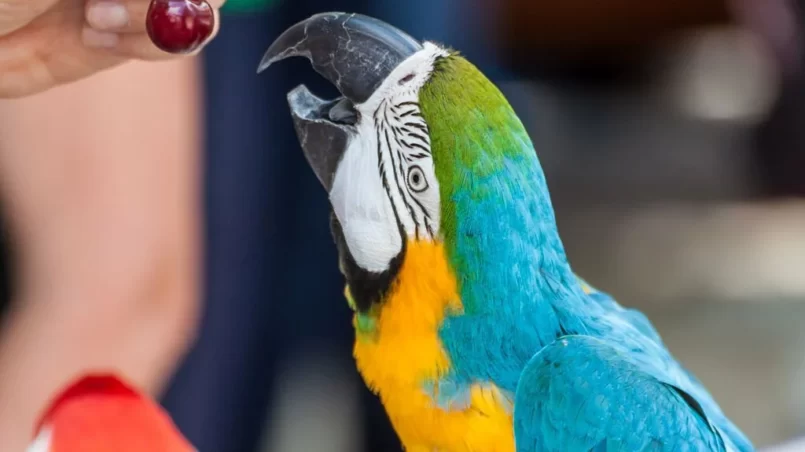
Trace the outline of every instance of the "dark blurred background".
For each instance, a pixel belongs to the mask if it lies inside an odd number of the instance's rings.
[[[284,93],[303,82],[321,96],[335,93],[304,61],[287,61],[256,77],[254,68],[267,47],[285,28],[312,14],[330,10],[362,12],[384,19],[418,38],[439,41],[461,51],[501,87],[529,129],[547,175],[564,241],[577,272],[624,304],[644,310],[659,329],[671,351],[705,383],[726,412],[759,447],[805,435],[805,141],[804,2],[791,0],[557,1],[517,0],[351,0],[228,0],[219,37],[203,53],[205,120],[205,232],[204,317],[198,341],[173,381],[163,401],[184,433],[203,452],[400,451],[400,446],[377,400],[363,387],[351,357],[353,331],[328,227],[326,198],[299,151]]]

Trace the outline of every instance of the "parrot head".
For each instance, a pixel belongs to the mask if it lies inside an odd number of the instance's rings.
[[[385,22],[359,14],[319,13],[287,29],[266,51],[257,72],[291,56],[306,56],[316,71],[336,86],[342,96],[331,101],[318,98],[302,84],[287,95],[294,123],[305,157],[328,194],[332,210],[331,225],[339,253],[341,271],[346,277],[356,310],[365,311],[382,300],[405,259],[406,249],[412,242],[431,241],[442,243],[460,279],[474,276],[485,265],[513,265],[556,256],[557,268],[564,268],[564,252],[557,233],[544,176],[525,128],[497,87],[459,53],[432,42],[420,42]],[[527,254],[538,247],[540,255],[512,255],[514,251]]]
[[[161,452],[195,452],[193,446],[183,437],[167,414],[154,402],[134,389],[114,375],[101,374],[83,376],[66,386],[48,406],[36,427],[35,438],[28,448],[28,452],[140,452],[144,451]]]

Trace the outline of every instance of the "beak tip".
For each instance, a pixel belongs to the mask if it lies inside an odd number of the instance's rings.
[[[270,67],[271,65],[288,57],[297,55],[287,50],[283,52],[277,52],[273,45],[266,51],[257,68],[257,74],[261,73]]]
[[[256,70],[256,74],[260,74],[266,70],[270,66],[275,62],[270,60],[268,61],[261,61]]]
[[[264,71],[275,62],[274,57],[271,51],[270,47],[263,56],[260,61],[257,67],[256,72],[258,75]]]
[[[273,42],[265,53],[258,66],[257,71],[258,75],[273,64],[284,59],[295,56],[305,56],[312,60],[309,52],[297,50],[308,38],[308,23],[316,21],[333,22],[347,18],[353,17],[356,15],[342,12],[331,12],[327,13],[319,13],[314,15],[309,18],[294,25],[284,32]],[[292,46],[291,41],[295,43]]]

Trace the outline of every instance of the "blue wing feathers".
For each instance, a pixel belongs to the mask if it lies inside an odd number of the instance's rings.
[[[659,334],[645,315],[639,311],[622,307],[608,294],[600,291],[581,280],[588,297],[596,301],[609,312],[612,316],[620,318],[629,324],[649,340],[649,344],[656,345],[665,356],[663,371],[667,372],[669,376],[678,375],[676,380],[685,384],[685,394],[698,404],[700,411],[707,414],[709,418],[724,434],[736,449],[743,452],[753,451],[754,447],[748,439],[722,412],[715,401],[698,378],[673,359],[667,351]]]
[[[515,395],[514,421],[517,452],[606,450],[610,452],[699,450],[704,451],[725,451],[719,434],[709,423],[698,403],[682,391],[657,380],[641,370],[639,364],[632,362],[627,352],[596,338],[584,336],[566,336],[547,346],[530,360],[521,376]],[[690,406],[692,400],[697,406]]]

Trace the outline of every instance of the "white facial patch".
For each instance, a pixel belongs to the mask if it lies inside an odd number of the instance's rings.
[[[363,269],[374,272],[380,272],[388,268],[389,263],[401,250],[402,242],[392,206],[378,173],[378,153],[371,151],[374,136],[370,133],[361,134],[362,139],[352,139],[343,157],[334,178],[330,194],[330,201],[335,214],[339,221],[348,247],[354,259]]]
[[[367,271],[380,272],[388,269],[390,261],[401,252],[403,241],[401,232],[406,235],[405,239],[430,240],[437,238],[440,218],[439,188],[431,153],[429,130],[419,107],[419,91],[432,74],[435,60],[448,55],[445,50],[426,41],[422,49],[401,63],[387,78],[365,103],[354,106],[360,115],[356,136],[352,138],[336,172],[329,198],[340,223],[350,252],[358,265]]]

